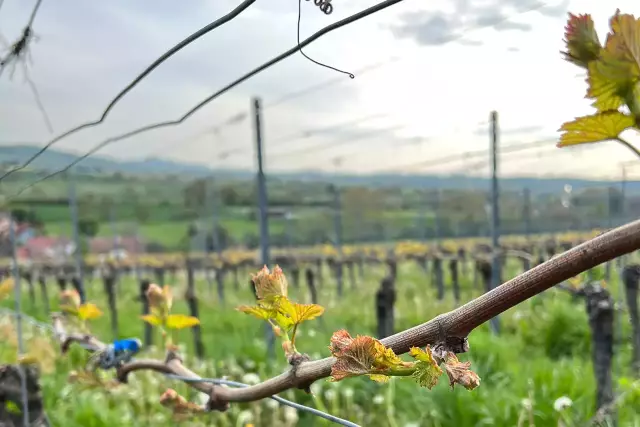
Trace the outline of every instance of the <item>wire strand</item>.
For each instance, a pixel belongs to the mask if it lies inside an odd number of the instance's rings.
[[[306,54],[304,52],[300,46],[300,40],[301,18],[301,4],[302,0],[298,0],[298,6],[297,29],[297,42],[299,47],[299,51],[305,58],[314,63],[321,66],[349,76],[352,80],[356,77],[353,73],[341,70],[332,66],[325,64],[313,59]]]
[[[37,0],[36,4],[33,9],[28,22],[27,27],[32,27],[34,21],[39,9],[42,2],[42,0]]]
[[[402,0],[386,0],[323,28],[294,47],[279,55],[232,82],[203,100],[176,120],[161,122],[145,126],[118,136],[109,138],[97,145],[65,167],[31,183],[21,189],[8,199],[11,200],[18,196],[28,189],[42,182],[68,170],[76,164],[90,156],[102,148],[112,143],[149,131],[160,128],[179,125],[207,104],[239,84],[292,55],[301,48],[310,44],[328,33],[401,2]],[[49,143],[48,146],[43,147],[38,153],[20,167],[10,170],[0,177],[0,181],[6,178],[10,172],[23,169],[35,158],[53,144]]]
[[[100,124],[105,120],[109,113],[120,100],[141,81],[155,69],[165,61],[179,51],[191,43],[215,29],[230,21],[239,15],[257,0],[244,0],[241,4],[226,15],[207,25],[184,39],[158,58],[113,98],[104,110],[100,118],[97,120],[85,123],[75,127],[61,134],[49,141],[39,150],[20,166],[4,173],[0,178],[1,181],[13,173],[25,168],[52,146],[61,140],[84,129],[94,127]]]
[[[278,396],[270,396],[270,398],[284,405],[289,406],[301,411],[307,412],[338,424],[349,427],[360,427],[359,425],[354,423],[301,404],[296,403]],[[200,382],[209,383],[217,385],[224,385],[233,387],[244,388],[248,387],[248,385],[243,383],[224,379],[217,379],[201,378],[197,379],[171,374],[164,374],[166,377],[186,382]]]
[[[27,70],[25,65],[23,72],[25,73],[25,79],[33,94],[37,107],[41,113],[46,126],[50,133],[53,133],[53,127],[48,114],[40,97],[39,92],[35,84],[28,74]]]

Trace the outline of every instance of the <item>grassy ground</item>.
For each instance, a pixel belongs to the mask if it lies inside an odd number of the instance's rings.
[[[337,383],[320,380],[312,387],[314,398],[299,390],[284,392],[282,396],[351,420],[363,426],[415,427],[468,426],[529,426],[530,415],[536,427],[557,426],[561,417],[565,426],[582,426],[594,414],[595,384],[590,358],[590,336],[584,304],[557,290],[551,290],[524,303],[501,316],[502,333],[495,337],[484,324],[469,336],[471,351],[460,359],[472,361],[472,368],[483,378],[480,387],[472,391],[449,388],[445,376],[433,390],[422,389],[408,379],[395,379],[385,386],[363,378],[350,379]],[[136,373],[130,384],[111,390],[84,390],[67,382],[69,368],[77,367],[83,353],[78,350],[63,358],[57,356],[42,379],[47,411],[54,426],[171,426],[170,413],[159,405],[158,398],[167,387],[173,387],[187,398],[190,394],[182,384],[151,373]],[[282,372],[286,367],[279,347],[277,361],[267,362],[262,325],[255,319],[233,309],[238,305],[252,303],[253,297],[246,284],[236,291],[230,277],[226,285],[226,302],[220,304],[205,278],[198,278],[198,287],[206,362],[186,361],[196,372],[209,377],[227,376],[231,379],[248,382]],[[334,284],[326,279],[319,292],[319,302],[327,308],[324,318],[307,323],[299,335],[298,348],[315,358],[326,357],[331,332],[344,327],[353,334],[375,334],[374,294],[385,271],[380,267],[369,267],[353,289],[347,279],[344,298],[337,299]],[[396,329],[400,330],[424,322],[455,307],[451,293],[441,303],[435,299],[435,290],[418,267],[409,263],[399,267]],[[183,423],[189,425],[245,426],[252,422],[255,426],[317,426],[330,424],[305,413],[295,413],[266,400],[261,402],[233,405],[227,413],[215,413]],[[132,278],[124,278],[120,284],[119,303],[119,337],[142,336],[143,322],[136,320],[140,312],[140,303],[133,300],[138,291]],[[629,384],[630,328],[623,311],[622,331],[623,343],[617,346],[614,367],[616,392],[624,391]],[[640,425],[640,392],[628,393],[618,413],[621,426]],[[88,286],[90,299],[106,310],[106,300],[99,280],[93,280]],[[108,314],[94,323],[93,331],[105,340],[113,339]],[[462,300],[466,302],[480,293],[470,277],[463,278]],[[0,340],[0,360],[11,360],[16,354],[9,338]],[[41,299],[34,304],[25,298],[26,312],[46,321]],[[290,286],[291,298],[308,303],[307,288]],[[563,396],[570,398],[573,405],[561,412],[554,410],[554,401]],[[192,337],[190,331],[182,331],[180,338],[188,353],[192,354]],[[176,277],[174,293],[178,298],[184,294],[184,277]],[[176,311],[187,313],[184,300],[176,301]],[[0,333],[12,337],[5,321]],[[618,285],[615,280],[610,286],[615,291]],[[4,301],[4,306],[11,307],[11,301]],[[41,342],[37,348],[44,353]]]

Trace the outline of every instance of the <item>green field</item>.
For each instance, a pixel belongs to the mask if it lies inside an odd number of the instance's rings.
[[[591,340],[584,304],[561,291],[552,289],[501,315],[502,333],[495,337],[485,324],[469,335],[470,351],[460,356],[461,360],[470,360],[472,369],[482,378],[480,387],[470,392],[462,388],[450,389],[445,375],[433,390],[422,389],[409,379],[394,379],[388,384],[377,384],[365,378],[348,379],[334,384],[321,379],[312,387],[313,397],[298,390],[285,392],[282,396],[348,419],[363,426],[424,427],[464,426],[582,426],[594,415],[595,383],[591,360]],[[115,426],[171,426],[170,412],[158,404],[159,395],[171,386],[186,397],[193,396],[186,386],[153,373],[136,373],[130,384],[111,390],[83,390],[77,385],[67,384],[69,369],[76,368],[84,353],[79,349],[65,357],[56,356],[54,369],[41,377],[48,415],[54,425],[100,427]],[[197,362],[188,357],[186,364],[202,375],[250,382],[256,375],[263,380],[286,369],[284,358],[278,345],[276,362],[267,362],[262,326],[258,320],[233,309],[238,305],[252,303],[253,295],[246,285],[235,291],[232,280],[226,283],[227,302],[220,304],[205,279],[198,279],[198,288],[206,362]],[[319,303],[327,308],[322,319],[303,324],[297,347],[315,359],[328,356],[329,339],[333,331],[344,328],[353,334],[376,334],[374,295],[385,272],[382,267],[368,267],[353,289],[347,279],[343,298],[337,299],[334,283],[328,281],[328,270],[319,293]],[[400,330],[419,324],[455,307],[450,288],[445,300],[438,303],[434,287],[415,263],[400,264],[397,284],[396,329]],[[254,426],[286,425],[317,426],[330,424],[309,414],[299,413],[296,422],[291,411],[266,400],[249,404],[234,404],[227,413],[213,413],[188,421],[183,425]],[[614,365],[615,391],[626,393],[618,413],[620,426],[640,425],[640,389],[630,387],[630,329],[627,312],[621,312],[621,336],[626,338],[616,348]],[[134,301],[139,289],[130,277],[121,282],[118,300],[120,337],[142,337],[143,322],[135,320],[141,311],[140,304]],[[184,301],[185,278],[181,275],[174,284],[175,312],[188,313]],[[101,283],[95,280],[88,284],[89,298],[107,311],[106,300]],[[107,314],[94,322],[93,331],[104,340],[113,339]],[[470,276],[462,279],[462,301],[467,301],[481,293],[474,287]],[[35,306],[25,297],[23,303],[28,313],[44,321],[42,302],[38,299]],[[16,351],[7,338],[0,340],[1,360],[13,360]],[[309,303],[306,285],[298,289],[290,285],[291,299]],[[191,331],[184,330],[178,335],[188,353],[193,355]],[[554,401],[563,396],[571,398],[572,406],[560,412],[554,410]],[[609,286],[615,295],[619,287],[615,278]],[[510,269],[515,275],[519,266],[513,264]],[[2,306],[12,307],[12,301],[6,300]]]

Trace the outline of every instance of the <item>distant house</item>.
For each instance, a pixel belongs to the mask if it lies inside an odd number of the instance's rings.
[[[12,250],[12,244],[10,238],[10,232],[11,216],[9,212],[0,212],[0,257],[7,257],[11,256]],[[36,235],[36,231],[29,223],[17,223],[15,229],[16,246],[18,247],[25,244],[25,243]]]
[[[62,262],[68,259],[75,251],[75,244],[67,238],[63,237],[37,236],[29,239],[17,249],[17,257],[22,260],[27,260],[41,262]]]
[[[135,236],[118,236],[116,237],[95,237],[89,240],[89,252],[93,254],[100,254],[104,255],[115,254],[122,255],[140,253],[144,253],[146,249],[146,246],[143,240]]]

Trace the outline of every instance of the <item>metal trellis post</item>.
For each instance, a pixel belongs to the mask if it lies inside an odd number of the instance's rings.
[[[494,110],[491,114],[491,169],[492,173],[491,182],[491,235],[492,257],[491,290],[500,285],[501,269],[501,265],[499,252],[500,248],[499,241],[500,234],[499,213],[499,197],[498,174],[498,113]],[[498,333],[500,329],[500,324],[498,316],[496,316],[490,320],[491,329],[494,333]]]
[[[69,171],[67,174],[69,198],[69,204],[72,223],[72,229],[75,248],[74,254],[76,267],[76,273],[78,278],[79,284],[78,292],[82,303],[86,303],[86,297],[84,285],[83,264],[82,250],[80,239],[77,198],[75,185],[75,181],[73,177],[73,172]]]
[[[261,100],[258,98],[253,98],[252,103],[254,119],[254,131],[256,146],[257,172],[257,184],[258,202],[259,218],[261,263],[268,266],[270,261],[268,219],[268,202],[265,175],[263,168],[263,164],[264,160],[263,156],[262,125],[262,115]],[[275,336],[270,325],[265,324],[265,332],[269,357],[275,356]]]
[[[12,251],[12,269],[14,284],[14,290],[16,317],[16,323],[18,347],[18,357],[25,355],[25,350],[23,336],[22,320],[21,301],[21,286],[20,275],[17,257],[16,242],[16,233],[14,220],[10,216],[10,236]],[[23,407],[23,426],[30,426],[29,410],[28,406],[29,402],[27,390],[27,381],[25,367],[21,365],[18,368],[20,373],[21,389],[21,395]]]

